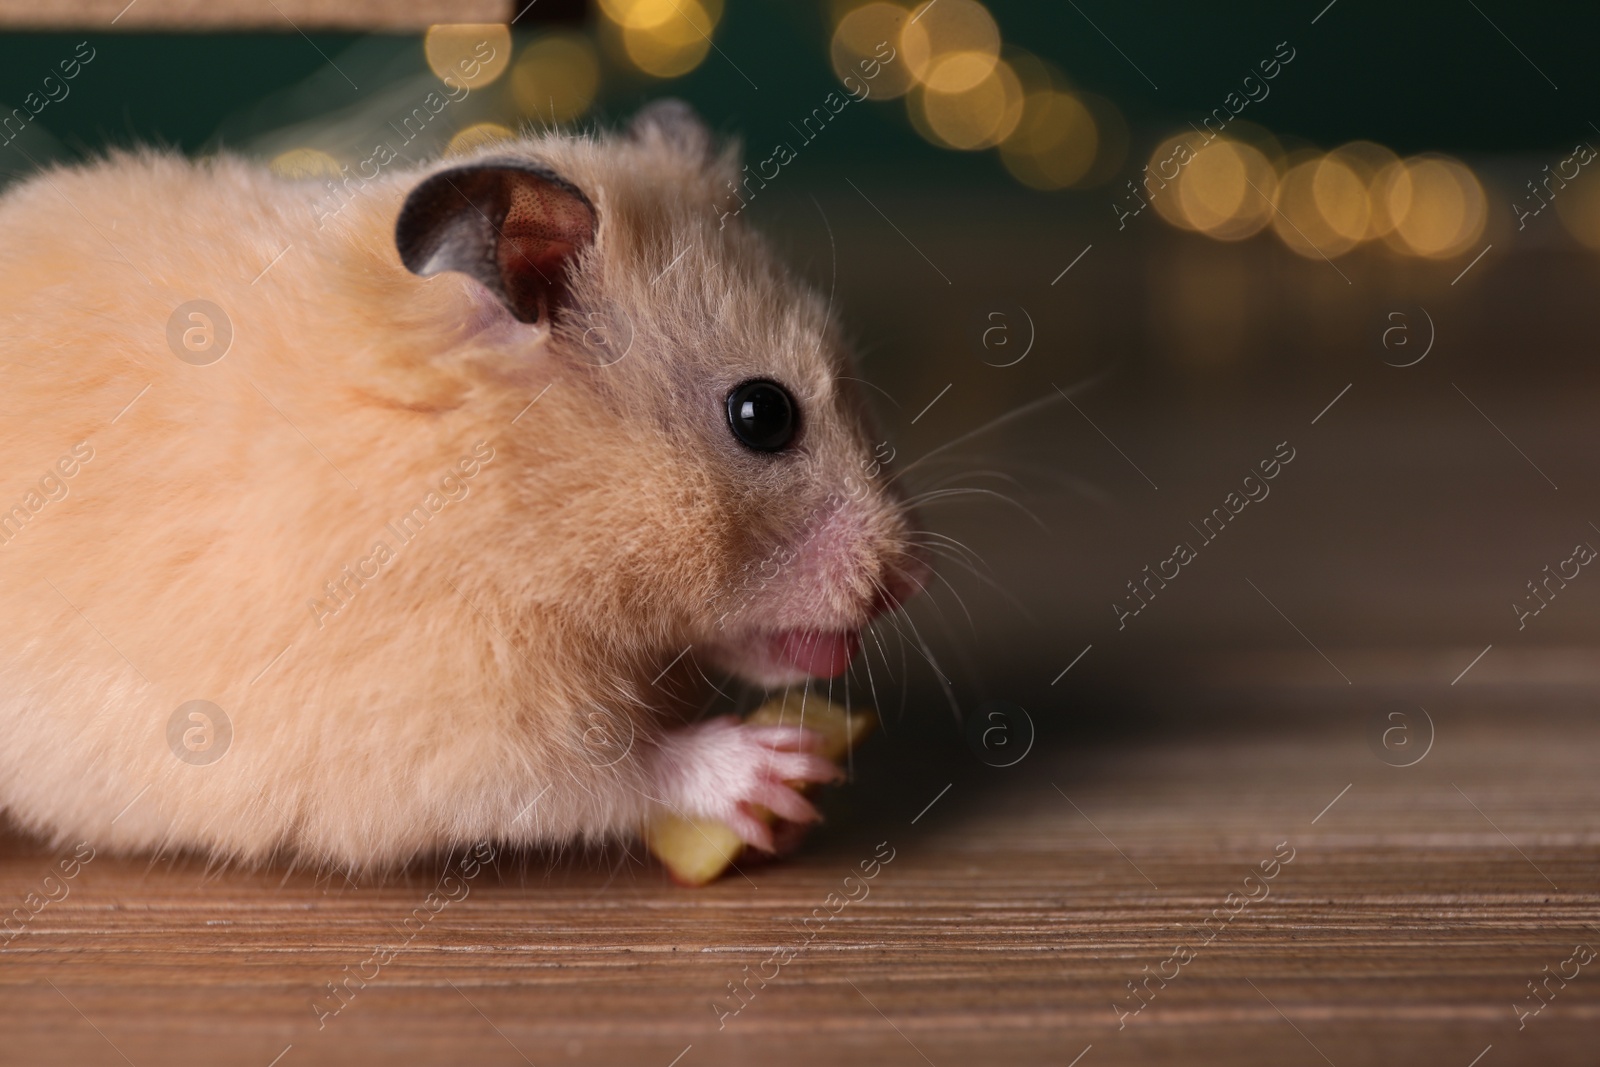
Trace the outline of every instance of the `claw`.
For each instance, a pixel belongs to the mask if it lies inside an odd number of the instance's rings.
[[[806,823],[820,821],[821,815],[814,805],[793,788],[783,783],[766,783],[758,791],[754,799],[779,817],[795,822]]]
[[[792,753],[785,753],[774,757],[773,761],[781,778],[785,780],[806,783],[831,783],[843,781],[845,777],[843,770],[831,761],[819,755]]]
[[[762,741],[775,751],[815,753],[820,752],[825,744],[825,738],[817,731],[799,726],[746,726],[753,736]]]
[[[767,853],[775,851],[771,828],[753,813],[748,803],[741,803],[725,817],[725,822],[746,845]]]

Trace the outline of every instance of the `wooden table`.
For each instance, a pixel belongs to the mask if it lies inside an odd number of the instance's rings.
[[[325,986],[407,936],[400,925],[436,881],[444,863],[422,863],[380,885],[307,870],[211,871],[199,859],[126,859],[97,854],[0,954],[9,1023],[0,1063],[294,1065],[397,1062],[498,1064],[985,1063],[1482,1064],[1592,1062],[1600,1013],[1600,968],[1569,962],[1576,944],[1600,947],[1595,853],[1600,839],[1600,780],[1592,770],[1600,732],[1589,688],[1480,685],[1435,720],[1434,746],[1412,767],[1383,763],[1333,688],[1249,661],[1245,673],[1284,676],[1280,685],[1197,687],[1156,711],[1119,697],[1085,697],[1077,722],[1040,727],[1034,749],[1012,767],[989,767],[939,718],[908,717],[859,754],[856,783],[830,797],[830,820],[798,857],[688,892],[621,851],[570,857],[501,855],[339,1009]],[[0,899],[17,903],[69,849],[11,838],[0,851]],[[1538,1015],[1528,984],[1562,969]]]

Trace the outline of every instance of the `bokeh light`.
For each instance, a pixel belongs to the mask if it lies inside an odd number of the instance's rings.
[[[908,7],[876,0],[848,12],[838,22],[829,47],[835,74],[850,88],[864,83],[870,86],[870,98],[889,99],[904,95],[916,82],[898,41],[912,14]],[[869,80],[864,78],[864,73],[876,69],[877,75]],[[887,62],[881,61],[884,56],[894,56]],[[862,63],[870,64],[863,71]]]
[[[1001,161],[1012,175],[1028,186],[1044,190],[1068,188],[1084,179],[1093,167],[1100,148],[1100,130],[1089,107],[1076,95],[1050,87],[1027,94],[1014,132],[1001,143]]]
[[[299,147],[280,153],[269,162],[269,169],[280,176],[292,179],[305,179],[331,177],[337,178],[341,174],[339,162],[331,155],[323,151],[306,147]]]
[[[1259,232],[1273,218],[1278,179],[1274,165],[1261,151],[1249,144],[1226,137],[1220,137],[1199,149],[1174,182],[1177,205],[1190,227],[1220,240],[1240,240]]]
[[[445,155],[455,155],[468,154],[486,145],[503,141],[514,140],[515,133],[508,127],[493,122],[481,122],[466,127],[457,132],[448,143],[445,149]]]
[[[510,82],[513,98],[522,114],[538,118],[553,125],[580,118],[592,106],[600,85],[600,66],[594,47],[587,38],[576,34],[554,34],[536,40],[524,48],[513,67]]]
[[[1390,214],[1396,219],[1395,229],[1385,239],[1394,247],[1412,254],[1432,258],[1448,258],[1465,250],[1481,236],[1487,221],[1486,198],[1481,184],[1466,166],[1448,156],[1427,155],[1405,160],[1409,187],[1409,203],[1402,214],[1394,201],[1403,193],[1398,183],[1391,190]]]
[[[911,104],[914,123],[925,137],[943,146],[962,150],[984,149],[998,145],[1015,130],[1023,114],[1024,98],[1021,84],[1009,64],[1002,61],[990,65],[983,77],[957,92],[935,88],[934,84],[963,84],[965,79],[931,83],[914,94]],[[941,61],[940,66],[966,62],[971,53],[958,53]]]
[[[1155,147],[1145,168],[1131,178],[1132,188],[1124,186],[1118,191],[1127,201],[1127,209],[1135,209],[1135,197],[1150,204],[1161,218],[1180,229],[1195,230],[1184,211],[1173,183],[1179,180],[1182,174],[1181,166],[1184,158],[1192,159],[1195,145],[1204,143],[1204,138],[1196,134],[1180,135],[1167,138]]]
[[[1276,207],[1272,220],[1273,230],[1291,251],[1311,259],[1333,259],[1353,249],[1366,233],[1366,188],[1348,167],[1336,162],[1330,165],[1323,155],[1312,152],[1296,154],[1282,178]],[[1350,214],[1361,214],[1359,234],[1339,231],[1329,221],[1324,206],[1346,224]],[[1318,177],[1327,167],[1322,196],[1319,202]],[[1356,209],[1348,198],[1353,192],[1362,205]]]
[[[977,87],[999,63],[1001,38],[997,24],[986,8],[976,0],[932,0],[917,7],[901,30],[899,40],[902,57],[913,77],[927,88],[948,94],[954,94]],[[958,55],[966,57],[959,63],[948,62]]]
[[[659,78],[679,77],[695,69],[705,58],[712,46],[711,37],[722,14],[722,0],[600,0],[601,11],[620,30],[623,54],[639,71]]]
[[[1600,186],[1592,181],[1570,183],[1554,201],[1563,227],[1579,242],[1591,249],[1600,250]]]
[[[424,51],[430,70],[442,80],[448,79],[450,84],[475,90],[495,82],[509,65],[512,49],[510,30],[506,24],[496,23],[484,24],[460,23],[456,24],[437,24],[428,28],[424,40]]]
[[[1369,196],[1372,212],[1371,237],[1386,239],[1410,209],[1413,188],[1409,169],[1404,162],[1396,158],[1381,168],[1374,176],[1369,187]],[[1398,247],[1393,242],[1390,247]]]
[[[1489,220],[1483,186],[1467,165],[1449,157],[1431,154],[1400,160],[1390,149],[1369,141],[1353,141],[1325,154],[1306,145],[1285,155],[1275,137],[1251,123],[1234,123],[1226,136],[1207,143],[1202,134],[1172,136],[1158,145],[1134,186],[1168,223],[1222,240],[1240,240],[1269,226],[1290,250],[1308,258],[1337,258],[1364,243],[1381,239],[1390,249],[1412,257],[1450,258],[1472,247],[1482,236]],[[1600,196],[1587,203],[1571,197],[1569,228],[1600,249]],[[1138,208],[1131,190],[1124,201],[1128,211]],[[1026,114],[1020,129],[1029,130]]]
[[[1351,247],[1365,240],[1370,232],[1372,216],[1367,179],[1354,162],[1335,151],[1317,161],[1311,174],[1311,193],[1318,212],[1328,229],[1342,242],[1348,241]]]
[[[1357,239],[1365,241],[1381,238],[1393,230],[1396,219],[1389,209],[1389,194],[1396,182],[1407,180],[1398,156],[1388,148],[1370,141],[1354,141],[1341,146],[1328,154],[1328,159],[1346,168],[1355,175],[1364,187],[1366,226]],[[1318,178],[1322,185],[1319,197],[1333,198],[1338,179],[1331,176]],[[1339,229],[1342,224],[1330,217],[1329,222]],[[1349,207],[1351,214],[1360,214],[1356,208]],[[1402,193],[1403,201],[1409,193]]]

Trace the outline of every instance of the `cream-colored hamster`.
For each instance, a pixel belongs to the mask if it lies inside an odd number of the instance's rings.
[[[758,848],[772,843],[752,804],[800,821],[816,814],[790,784],[835,776],[806,731],[717,720],[684,725],[657,683],[668,666],[694,661],[769,687],[842,672],[868,622],[916,591],[925,573],[909,518],[873,448],[830,310],[731,212],[739,164],[681,103],[653,105],[617,136],[543,134],[408,171],[381,157],[335,181],[285,179],[242,159],[138,153],[39,174],[0,198],[0,430],[5,460],[0,492],[0,804],[29,829],[124,848],[190,847],[246,862],[282,852],[347,866],[378,865],[474,839],[556,843],[633,833],[657,805],[726,821]]]

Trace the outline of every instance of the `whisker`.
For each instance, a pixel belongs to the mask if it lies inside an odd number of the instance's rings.
[[[688,656],[689,662],[694,666],[696,671],[711,689],[725,700],[732,700],[732,698],[707,676],[703,668],[691,649]],[[734,675],[725,671],[723,680],[725,684]],[[701,713],[708,709],[712,698],[708,698],[707,702]]]
[[[968,566],[981,565],[988,570],[989,565],[976,550],[952,537],[934,532],[928,531],[925,536],[939,540],[915,540],[908,542],[908,547],[922,548],[943,553],[949,558],[958,559]]]
[[[950,546],[935,543],[922,546],[935,556],[975,576],[981,576],[973,562]]]
[[[957,539],[934,531],[923,531],[920,536],[939,540],[908,540],[908,546],[923,548],[960,567],[975,578],[1002,594],[1010,603],[1022,610],[1025,615],[1031,615],[1014,596],[1001,586],[995,577],[991,566],[974,550]],[[978,565],[983,566],[983,571],[978,570]]]
[[[952,497],[973,495],[991,497],[1016,508],[1033,521],[1043,532],[1050,533],[1049,528],[1031,509],[1004,494],[991,490],[973,487],[965,487],[939,490],[921,494],[917,503],[908,505],[914,507],[924,507],[931,503]]]
[[[938,456],[929,466],[971,463],[981,460],[987,462],[1003,462],[1016,471],[1028,474],[1052,485],[1070,489],[1078,495],[1101,506],[1116,507],[1116,499],[1097,484],[1053,467],[1007,455],[1001,457],[968,455]],[[1021,483],[1013,476],[985,468],[966,471],[955,471],[942,477],[930,484],[929,488],[940,487],[961,477],[1002,477],[1021,487]]]
[[[845,381],[854,381],[873,389],[880,393],[893,404],[897,407],[900,406],[893,396],[881,387],[874,383],[862,378],[845,375],[836,375],[834,380]]]
[[[906,624],[911,630],[911,635],[914,640],[916,649],[933,669],[939,681],[943,683],[942,690],[958,723],[962,721],[960,711],[952,691],[953,684],[934,658],[930,648],[917,630],[915,623],[908,614],[902,611],[883,617],[893,624],[897,617],[904,620]],[[896,629],[901,630],[897,624]]]
[[[867,633],[872,636],[874,642],[883,661],[885,671],[891,682],[896,680],[890,668],[887,652],[883,646],[875,619],[866,629]]]
[[[1003,471],[988,469],[974,469],[974,470],[955,472],[940,479],[929,485],[929,489],[945,488],[950,483],[959,478],[992,478],[1011,483],[1019,488],[1023,488],[1023,483],[1014,476]]]
[[[969,623],[969,627],[972,631],[975,640],[977,636],[976,626],[971,614],[959,592],[944,576],[936,571],[933,575],[950,591],[957,601]]]
[[[888,654],[882,643],[880,630],[882,623],[881,619],[872,622],[867,628],[883,660],[885,672],[893,679],[893,673],[890,669]],[[897,713],[897,718],[903,718],[905,703],[907,696],[907,685],[898,685],[902,697],[900,709]],[[879,711],[880,726],[884,726],[884,733],[886,737],[891,736],[885,724],[888,717],[884,708],[880,704]],[[904,642],[901,642],[902,656],[901,668],[903,674],[905,666],[903,655]]]
[[[909,670],[906,652],[906,641],[903,634],[896,632],[900,657],[900,665],[902,676],[909,678]],[[905,718],[909,696],[909,685],[901,685],[902,698],[897,714],[901,721]]]
[[[959,566],[974,578],[996,593],[1031,623],[1037,624],[1038,620],[1032,611],[1013,593],[993,577],[982,573],[964,560],[954,557],[949,551],[941,546],[930,546],[931,550],[950,560],[954,564]]]
[[[1100,371],[1082,380],[1069,391],[1063,391],[1056,387],[1052,392],[1003,414],[976,428],[926,453],[903,468],[890,479],[890,483],[910,472],[931,458],[987,432],[1034,413],[1095,385],[1110,375],[1121,360],[1115,359]]]

